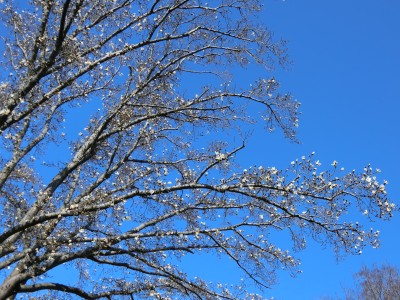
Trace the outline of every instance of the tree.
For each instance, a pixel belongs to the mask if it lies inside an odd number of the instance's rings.
[[[286,230],[291,233],[294,249],[304,249],[307,236],[332,246],[337,255],[359,252],[366,245],[378,246],[378,234],[346,219],[346,213],[356,208],[369,218],[389,218],[394,208],[386,196],[385,185],[377,182],[375,169],[367,166],[362,173],[345,173],[334,162],[329,170],[319,171],[320,162],[311,155],[292,162],[286,170],[257,166],[242,170],[234,160],[246,143],[228,144],[226,134],[244,137],[239,128],[253,124],[257,117],[247,106],[256,106],[257,111],[264,110],[262,120],[267,130],[281,129],[287,138],[294,140],[299,104],[288,95],[279,93],[279,84],[273,77],[261,78],[249,87],[234,81],[237,66],[256,64],[271,68],[285,61],[284,44],[274,41],[269,31],[256,22],[261,3],[256,0],[217,0],[210,3],[200,0],[93,0],[33,0],[28,3],[1,2],[4,56],[1,63],[0,108],[1,158],[0,186],[1,224],[0,268],[3,279],[0,291],[0,299],[12,299],[24,293],[43,299],[54,297],[153,299],[183,298],[214,299],[258,298],[242,287],[230,290],[225,285],[209,284],[199,278],[191,279],[179,265],[179,258],[203,252],[229,257],[246,276],[246,281],[267,288],[273,281],[277,269],[284,268],[296,273],[299,261],[267,239],[274,230]],[[49,272],[70,266],[79,271],[79,283],[52,281]]]
[[[381,300],[379,299],[391,300],[400,299],[400,276],[398,271],[395,267],[388,265],[382,265],[380,268],[376,267],[371,268],[363,267],[360,272],[357,273],[355,277],[358,283],[359,287],[359,292],[355,294],[358,295],[356,299]]]
[[[345,289],[345,300],[393,300],[400,299],[400,275],[398,269],[394,266],[385,264],[380,267],[375,266],[371,268],[364,266],[359,272],[354,275],[356,281],[355,288]]]

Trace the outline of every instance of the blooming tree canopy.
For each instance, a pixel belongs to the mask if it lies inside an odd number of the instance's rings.
[[[1,276],[0,299],[13,299],[19,294],[30,294],[38,299],[77,297],[85,299],[217,299],[258,298],[242,287],[249,282],[261,288],[272,285],[276,270],[283,268],[293,272],[298,270],[299,261],[268,238],[274,231],[288,231],[291,235],[294,249],[305,249],[307,237],[331,245],[337,254],[358,253],[366,245],[379,246],[378,233],[350,221],[346,214],[360,212],[360,217],[389,218],[395,206],[386,199],[385,182],[377,183],[376,170],[368,166],[360,173],[345,173],[336,162],[323,172],[314,154],[294,161],[284,170],[263,166],[239,167],[235,158],[245,145],[228,143],[226,133],[241,137],[240,127],[263,123],[267,132],[276,128],[295,141],[299,104],[288,95],[279,93],[279,83],[269,72],[248,87],[235,80],[238,69],[254,63],[270,69],[285,60],[284,44],[274,41],[269,31],[256,22],[262,1],[252,0],[127,0],[53,0],[7,1],[0,2],[3,56],[0,69],[0,211],[0,272]],[[179,264],[181,257],[197,255],[199,251],[230,258],[244,276],[243,286],[232,289],[222,283],[209,283],[201,278],[191,278]],[[70,267],[79,272],[77,282],[62,282],[49,276],[49,272]]]

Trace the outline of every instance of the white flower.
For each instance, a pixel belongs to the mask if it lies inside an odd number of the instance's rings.
[[[335,159],[331,165],[335,167],[339,164],[338,163]]]
[[[223,160],[227,158],[226,154],[221,153],[216,151],[215,153],[216,157],[215,157],[217,161],[219,161]]]

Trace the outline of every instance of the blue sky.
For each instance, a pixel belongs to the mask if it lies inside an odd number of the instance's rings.
[[[340,0],[332,1],[310,0],[267,0],[263,14],[263,21],[274,33],[276,38],[287,39],[290,57],[293,63],[286,71],[278,71],[277,79],[282,82],[283,89],[289,91],[302,103],[299,133],[300,145],[283,140],[278,133],[268,137],[261,130],[255,132],[247,150],[252,153],[250,163],[255,161],[269,165],[274,163],[282,167],[295,158],[315,151],[318,158],[328,167],[333,160],[339,161],[347,170],[358,169],[369,163],[382,170],[382,178],[389,180],[388,190],[392,199],[400,205],[400,161],[399,157],[400,141],[399,121],[400,105],[398,91],[400,84],[400,2],[396,0]],[[317,245],[312,245],[298,255],[302,260],[303,274],[293,279],[284,273],[280,276],[278,284],[266,293],[276,299],[316,299],[324,295],[341,295],[342,286],[352,286],[352,274],[358,271],[362,265],[390,263],[400,267],[399,238],[400,219],[398,215],[390,222],[376,222],[371,226],[382,231],[381,238],[382,244],[379,249],[365,249],[361,256],[351,256],[337,262],[330,248],[325,249]]]

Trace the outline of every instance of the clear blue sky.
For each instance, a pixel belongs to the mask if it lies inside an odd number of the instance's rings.
[[[400,206],[400,125],[400,101],[398,92],[400,85],[400,0],[338,0],[334,1],[308,0],[265,0],[265,9],[262,15],[263,21],[275,34],[275,38],[287,39],[290,57],[293,63],[287,70],[277,72],[276,78],[283,84],[283,90],[289,91],[302,103],[299,133],[300,145],[284,140],[279,132],[268,136],[262,129],[255,131],[247,146],[242,163],[246,165],[258,164],[281,167],[286,167],[291,160],[314,151],[327,168],[332,161],[336,160],[348,170],[356,169],[360,170],[369,162],[374,167],[382,169],[382,178],[389,181],[388,190],[392,199]],[[296,255],[302,259],[302,274],[293,279],[286,273],[281,274],[276,285],[264,295],[278,299],[318,299],[322,296],[342,295],[343,287],[352,287],[352,275],[364,265],[390,263],[400,268],[400,221],[398,213],[391,222],[376,222],[370,226],[381,231],[381,247],[377,249],[368,248],[359,256],[349,256],[337,262],[331,249],[312,244],[304,251]],[[202,260],[201,265],[192,266],[194,273],[228,281],[241,275],[231,269],[228,262]],[[242,72],[244,81],[250,76],[262,76],[263,74],[248,74],[255,70],[249,69]]]

